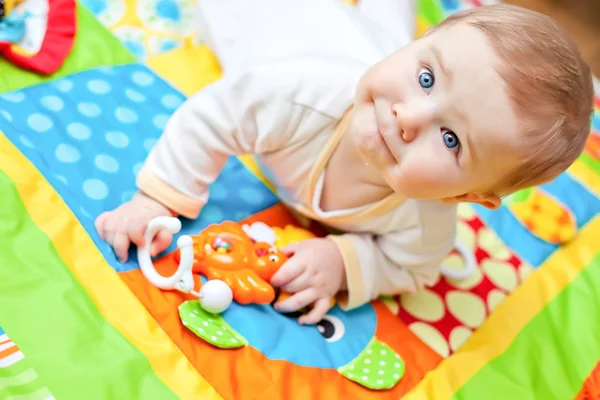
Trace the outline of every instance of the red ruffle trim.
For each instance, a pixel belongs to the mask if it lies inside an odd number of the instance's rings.
[[[9,43],[0,43],[0,53],[8,60],[21,68],[31,70],[42,74],[49,75],[59,69],[62,65],[72,49],[74,43],[76,30],[76,9],[77,5],[75,0],[47,0],[49,4],[48,18],[45,35],[40,49],[37,53],[28,55],[17,49],[15,49],[16,45]]]

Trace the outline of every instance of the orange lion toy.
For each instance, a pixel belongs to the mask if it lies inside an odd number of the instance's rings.
[[[231,221],[226,221],[221,223],[209,225],[198,236],[192,236],[194,253],[193,272],[204,275],[208,280],[218,279],[224,281],[231,289],[233,293],[233,299],[240,304],[256,303],[261,304],[270,304],[275,300],[276,294],[274,288],[268,283],[277,270],[284,264],[288,257],[275,246],[265,242],[258,242],[251,239],[239,224]],[[180,254],[179,250],[174,253],[175,261],[179,264]]]

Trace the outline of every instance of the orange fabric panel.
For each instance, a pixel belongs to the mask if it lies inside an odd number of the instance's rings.
[[[595,400],[600,399],[600,360],[594,369],[585,381],[581,390],[577,395],[574,400]]]
[[[219,349],[198,338],[181,324],[177,309],[178,305],[194,296],[176,292],[162,291],[149,284],[139,269],[120,274],[123,280],[195,367],[225,399],[246,399],[267,398],[288,399],[349,398],[361,400],[389,398],[397,399],[415,386],[423,377],[440,362],[441,358],[422,342],[381,303],[375,301],[374,306],[378,317],[377,338],[394,349],[406,362],[405,375],[395,388],[386,392],[372,391],[346,379],[335,370],[298,366],[282,360],[270,360],[251,346],[233,350]],[[283,226],[296,223],[284,207],[278,204],[243,221],[248,223],[259,220],[272,226]],[[157,269],[162,274],[172,274],[177,267],[172,257],[166,256],[154,262]],[[313,227],[316,234],[320,232],[318,227]]]

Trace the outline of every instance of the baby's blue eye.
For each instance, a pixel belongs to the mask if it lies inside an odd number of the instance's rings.
[[[434,83],[434,77],[432,73],[428,71],[424,71],[419,74],[419,83],[423,88],[428,89],[432,87]]]
[[[446,131],[443,131],[443,139],[445,146],[451,149],[455,148],[459,145],[459,141],[458,138],[454,132],[448,130],[444,130]]]

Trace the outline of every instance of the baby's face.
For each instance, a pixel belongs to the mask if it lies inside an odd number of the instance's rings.
[[[350,131],[365,162],[377,168],[395,191],[409,198],[422,199],[450,199],[467,194],[483,193],[511,170],[522,154],[519,145],[517,117],[511,108],[511,101],[505,90],[503,81],[495,70],[500,62],[485,37],[475,28],[460,24],[435,32],[402,48],[367,71],[358,85]]]

